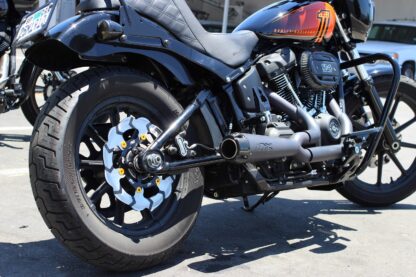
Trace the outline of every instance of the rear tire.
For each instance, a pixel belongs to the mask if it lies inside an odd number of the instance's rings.
[[[104,219],[98,214],[97,209],[91,202],[83,186],[77,167],[77,137],[90,116],[103,105],[112,101],[128,101],[149,111],[149,119],[151,113],[156,115],[161,128],[165,129],[183,110],[175,98],[157,83],[142,73],[124,67],[105,67],[92,69],[75,76],[59,88],[47,102],[38,119],[34,130],[30,150],[30,178],[37,205],[45,222],[57,239],[65,246],[88,263],[113,271],[130,271],[144,269],[163,262],[176,251],[190,232],[196,220],[202,201],[204,180],[200,170],[194,169],[182,174],[175,189],[174,200],[176,205],[174,210],[167,210],[162,220],[158,221],[156,226],[151,226],[152,233],[141,235],[129,230],[124,232],[124,222],[118,230],[111,221]]]
[[[386,207],[401,201],[413,194],[416,190],[416,158],[406,171],[406,174],[388,184],[370,185],[358,179],[346,182],[344,186],[337,189],[340,194],[349,200],[360,205],[370,207]],[[412,109],[415,114],[416,112],[416,82],[406,77],[402,76],[398,92],[398,97],[401,97]],[[386,97],[392,80],[389,78],[374,79],[377,90],[381,97]],[[406,151],[406,149],[404,148],[399,151]]]

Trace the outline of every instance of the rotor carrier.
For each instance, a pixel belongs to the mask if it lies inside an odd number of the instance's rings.
[[[116,126],[110,129],[108,136],[108,141],[104,147],[103,155],[105,170],[105,178],[108,183],[113,189],[116,198],[133,209],[139,211],[146,209],[153,210],[160,206],[164,200],[168,198],[172,192],[172,186],[175,179],[171,176],[164,177],[151,175],[135,170],[134,161],[139,152],[147,148],[162,132],[158,127],[154,125],[147,119],[142,117],[138,118],[131,117],[127,117]],[[145,193],[150,190],[153,193]]]

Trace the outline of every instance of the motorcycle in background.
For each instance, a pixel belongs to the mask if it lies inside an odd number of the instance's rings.
[[[354,44],[366,40],[374,18],[373,0],[279,1],[255,13],[243,22],[230,34],[207,33],[192,13],[185,0],[133,0],[105,1],[87,0],[80,3],[77,15],[50,29],[47,22],[53,12],[53,2],[25,18],[15,41],[16,46],[30,39],[37,41],[26,52],[26,57],[37,66],[51,70],[68,70],[87,65],[90,69],[71,78],[55,92],[35,124],[30,150],[30,178],[37,205],[48,227],[65,246],[91,264],[113,270],[125,271],[141,269],[161,263],[174,253],[190,232],[199,212],[203,195],[216,199],[242,197],[245,210],[250,211],[275,197],[280,191],[303,188],[314,190],[337,190],[350,201],[367,206],[387,206],[404,199],[416,191],[416,170],[414,134],[409,128],[416,122],[416,83],[401,77],[399,65],[389,55],[379,54],[360,57]],[[376,76],[383,84],[380,93],[363,65],[380,60],[386,62],[393,68],[392,75]],[[256,204],[250,206],[248,196],[263,194]],[[397,111],[403,109],[410,116],[402,119]],[[404,153],[405,159],[397,158]]]
[[[16,55],[17,49],[11,45],[16,33],[16,29],[22,18],[20,14],[15,8],[12,0],[0,0],[0,113],[4,113],[16,109],[20,108],[28,121],[33,125],[43,105],[60,84],[69,79],[72,73],[64,72],[43,70],[25,59],[18,70],[16,70]]]

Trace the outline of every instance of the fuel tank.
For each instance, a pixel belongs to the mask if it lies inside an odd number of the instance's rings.
[[[306,41],[320,43],[331,38],[336,24],[336,13],[333,7],[328,3],[320,1],[288,1],[284,0],[270,5],[258,11],[249,17],[238,26],[234,31],[245,30],[250,30],[261,36],[273,39],[281,39],[300,41]]]

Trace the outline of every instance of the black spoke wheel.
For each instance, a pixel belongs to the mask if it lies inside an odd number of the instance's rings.
[[[365,206],[380,207],[391,205],[405,199],[416,191],[416,142],[414,136],[416,129],[416,83],[408,78],[402,77],[397,96],[390,114],[390,118],[399,140],[399,148],[389,145],[385,141],[381,142],[376,153],[371,162],[369,167],[359,176],[354,180],[348,182],[338,190],[344,197],[354,202]],[[376,87],[381,97],[385,99],[391,80],[382,78],[375,80]]]
[[[138,237],[152,234],[163,225],[163,223],[169,220],[178,206],[178,201],[182,188],[177,186],[180,176],[174,176],[173,187],[174,194],[164,201],[163,205],[152,211],[148,209],[140,211],[135,211],[128,205],[116,199],[113,188],[104,178],[103,150],[107,141],[107,136],[111,128],[118,125],[121,120],[129,116],[136,118],[144,117],[154,118],[158,122],[151,122],[160,125],[164,123],[160,121],[160,115],[149,109],[142,103],[138,102],[133,99],[125,98],[123,102],[117,97],[110,100],[101,105],[96,108],[97,112],[91,115],[85,122],[79,133],[78,140],[78,149],[79,155],[76,161],[77,168],[83,183],[85,196],[89,200],[89,204],[93,209],[98,217],[111,228],[116,231],[125,235]],[[127,181],[123,179],[122,186],[128,191],[132,192],[135,188],[129,185]],[[149,187],[145,193],[147,196],[155,192],[155,187]],[[125,136],[137,137],[139,135],[134,132]],[[143,174],[142,179],[150,178],[150,174]]]
[[[197,217],[201,204],[203,192],[203,178],[199,169],[193,169],[174,177],[172,193],[157,208],[137,211],[116,197],[113,187],[106,181],[103,160],[103,149],[108,139],[108,131],[127,116],[144,117],[162,129],[166,129],[182,110],[181,106],[164,88],[147,76],[136,71],[119,67],[108,67],[92,69],[75,76],[57,90],[48,101],[38,119],[34,130],[30,154],[31,183],[38,207],[45,221],[56,237],[69,249],[90,263],[108,269],[122,271],[129,271],[141,269],[163,262],[177,249],[189,233]],[[122,183],[122,187],[129,193],[129,184]]]

